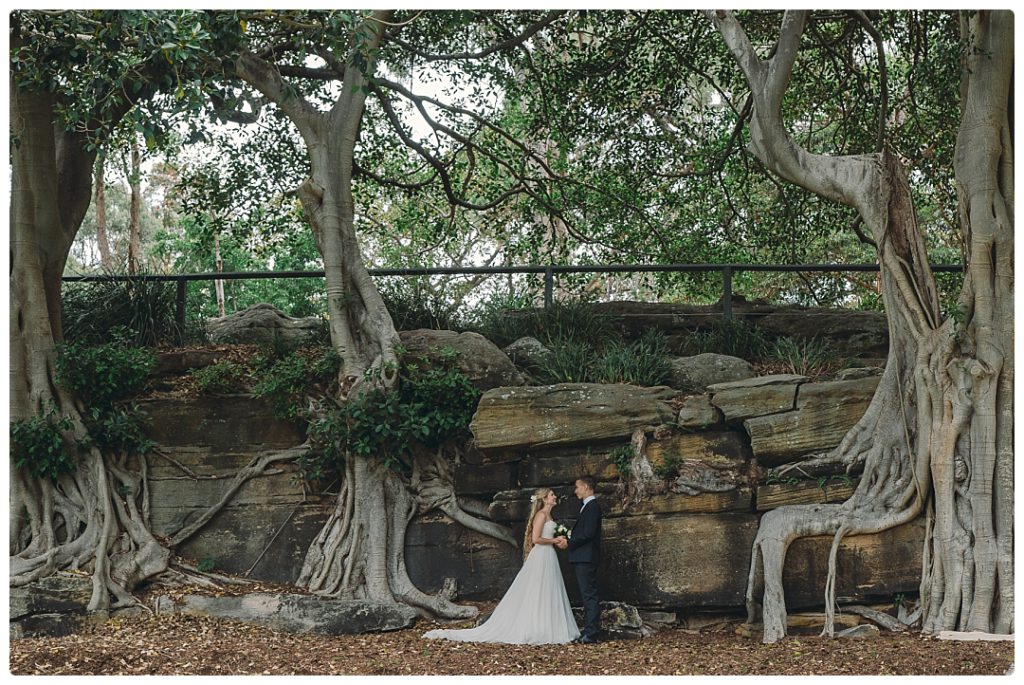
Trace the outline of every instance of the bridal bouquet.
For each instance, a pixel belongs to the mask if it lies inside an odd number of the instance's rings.
[[[568,540],[571,536],[571,531],[565,526],[561,524],[557,524],[554,533],[555,537],[564,537]]]

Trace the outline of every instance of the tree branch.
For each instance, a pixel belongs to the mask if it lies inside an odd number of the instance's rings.
[[[473,60],[481,59],[495,53],[506,51],[524,44],[528,39],[565,14],[565,10],[552,10],[543,19],[529,26],[521,33],[508,39],[477,52],[470,52],[439,54],[431,54],[422,51],[406,41],[396,38],[391,39],[397,44],[422,59],[429,61]]]

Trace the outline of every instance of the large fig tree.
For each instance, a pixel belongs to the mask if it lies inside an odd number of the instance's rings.
[[[966,251],[966,276],[955,311],[943,312],[903,165],[881,137],[877,151],[845,156],[820,155],[802,147],[791,132],[782,107],[808,23],[808,11],[785,12],[771,55],[762,58],[736,17],[727,11],[708,13],[747,79],[751,93],[750,148],[769,171],[829,200],[855,208],[877,250],[885,308],[889,318],[890,346],[885,372],[867,412],[828,458],[863,468],[863,477],[852,498],[841,504],[786,506],[764,515],[754,545],[747,596],[751,621],[758,611],[754,590],[760,569],[764,580],[763,617],[765,642],[775,642],[787,633],[782,574],[787,548],[798,537],[827,534],[833,536],[825,601],[832,617],[838,545],[845,536],[883,531],[924,515],[928,521],[921,589],[924,633],[958,630],[1010,633],[1013,629],[1013,144],[1009,113],[1012,107],[1013,19],[1009,12],[965,12],[962,19],[963,51],[960,128],[956,143],[955,172]],[[871,31],[871,19],[859,12],[856,18]]]

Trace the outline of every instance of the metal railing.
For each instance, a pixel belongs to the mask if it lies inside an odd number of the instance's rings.
[[[721,272],[723,281],[721,301],[724,319],[732,319],[732,295],[734,274],[741,272],[865,272],[880,271],[878,264],[798,264],[794,265],[720,264],[685,264],[633,265],[618,264],[614,265],[557,265],[535,266],[410,268],[368,269],[372,276],[486,275],[501,274],[544,274],[544,307],[553,305],[555,274],[569,273]],[[114,280],[172,281],[176,283],[176,319],[180,329],[184,328],[185,321],[187,286],[188,281],[237,280],[276,278],[324,278],[324,270],[314,271],[280,271],[203,273],[156,275],[120,275],[66,276],[62,279],[67,282],[80,282]],[[963,272],[963,265],[931,265],[932,272]]]

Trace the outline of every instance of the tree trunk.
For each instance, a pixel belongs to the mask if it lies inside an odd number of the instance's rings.
[[[62,418],[70,419],[72,428],[64,433],[65,446],[76,458],[76,470],[55,480],[34,478],[12,466],[10,500],[10,584],[22,585],[63,568],[83,568],[93,573],[93,592],[88,609],[107,609],[114,594],[114,607],[135,602],[127,592],[146,577],[165,569],[168,556],[148,531],[137,506],[138,484],[126,467],[124,456],[109,456],[79,445],[87,437],[77,402],[56,383],[55,343],[60,340],[60,279],[72,240],[89,204],[94,154],[86,151],[83,140],[54,121],[53,95],[21,92],[11,83],[11,126],[19,144],[12,147],[11,257],[10,294],[10,393],[11,421],[47,414],[51,407]]]
[[[344,360],[339,376],[339,402],[346,402],[375,387],[393,392],[398,381],[398,335],[391,317],[364,263],[355,230],[355,205],[351,189],[354,153],[365,104],[366,75],[376,67],[372,58],[362,71],[350,57],[333,67],[343,75],[339,98],[329,112],[319,112],[309,103],[289,93],[276,68],[248,52],[237,63],[238,75],[280,106],[302,134],[310,160],[310,176],[297,190],[324,261],[329,323],[332,344]],[[335,511],[309,549],[298,582],[316,592],[336,596],[364,598],[409,604],[426,615],[456,618],[475,616],[477,608],[451,603],[454,587],[449,583],[438,595],[428,595],[417,589],[408,577],[403,556],[407,526],[417,512],[438,508],[465,525],[516,545],[509,531],[493,523],[472,517],[460,508],[454,493],[452,472],[443,455],[412,455],[413,471],[409,476],[387,468],[382,459],[347,454]],[[363,54],[372,54],[380,43],[390,11],[377,11],[354,30],[353,44],[363,43]]]
[[[956,162],[970,249],[959,317],[943,318],[904,171],[891,153],[844,157],[813,155],[800,148],[784,129],[781,107],[807,13],[786,12],[774,58],[761,62],[736,20],[725,11],[711,15],[750,83],[755,104],[750,126],[752,151],[771,171],[813,192],[857,209],[877,244],[885,309],[889,314],[890,346],[886,369],[867,412],[836,449],[835,459],[847,464],[863,463],[864,472],[855,494],[844,504],[781,507],[764,515],[755,540],[747,590],[748,620],[756,620],[757,604],[754,594],[759,568],[764,575],[763,616],[765,643],[784,637],[787,623],[781,576],[788,546],[800,536],[833,535],[825,593],[826,633],[831,635],[838,544],[844,536],[882,531],[913,519],[927,509],[935,517],[925,544],[922,589],[925,633],[946,629],[1012,631],[1012,333],[1012,149],[1006,116],[1012,61],[1012,20],[981,11],[972,17],[973,57]]]
[[[225,310],[224,281],[221,279],[215,279],[215,286],[216,300],[220,317],[225,317]],[[220,250],[219,233],[214,232],[214,246],[215,270],[218,274],[223,272],[223,263]]]
[[[137,138],[133,136],[130,146],[131,152],[131,167],[129,176],[131,193],[130,198],[128,270],[129,274],[138,274],[141,262],[140,212],[141,206],[141,177],[140,152]]]
[[[113,262],[107,235],[107,222],[105,198],[105,159],[101,156],[96,165],[95,180],[95,213],[97,242],[99,251],[102,271],[106,273],[113,273]]]

